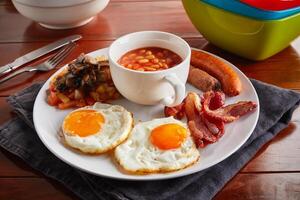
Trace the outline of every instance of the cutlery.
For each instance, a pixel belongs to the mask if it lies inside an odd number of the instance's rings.
[[[71,42],[68,44],[60,50],[53,56],[44,62],[38,65],[25,67],[19,70],[14,72],[11,74],[0,80],[0,84],[16,76],[25,72],[42,71],[49,71],[56,67],[63,59],[67,57],[72,50],[73,50],[76,45],[75,43]]]
[[[82,38],[82,36],[80,35],[74,35],[67,37],[54,42],[47,45],[38,49],[28,53],[18,58],[11,63],[8,64],[4,66],[0,67],[0,76],[10,72],[15,69],[27,63],[36,59],[63,46],[69,43],[69,42],[73,42],[78,40]]]

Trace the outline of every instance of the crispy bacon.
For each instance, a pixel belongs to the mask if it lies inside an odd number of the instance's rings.
[[[215,93],[211,91],[210,92],[206,92],[204,95],[203,106],[203,110],[207,116],[208,116],[213,119],[225,122],[226,123],[231,122],[238,119],[241,116],[253,110],[257,106],[254,102],[248,101],[241,101],[237,103],[218,108],[214,110],[210,109],[211,100],[215,97]]]
[[[215,137],[213,134],[208,128],[205,124],[204,121],[203,115],[201,114],[200,116],[201,118],[196,125],[196,126],[199,130],[203,132],[203,138],[206,142],[213,143],[217,141],[216,135]]]
[[[203,112],[203,116],[204,116],[203,118],[206,125],[209,130],[218,138],[222,137],[225,131],[225,123],[223,121],[212,118],[211,118],[208,116]]]
[[[204,142],[213,143],[217,141],[217,140],[216,136],[213,135],[211,131],[207,128],[204,122],[201,118],[197,118],[196,120],[192,120],[188,122],[188,125],[190,129],[192,135],[197,145],[198,144],[203,143],[204,145]],[[202,140],[202,142],[199,141]]]
[[[191,120],[193,121],[189,121],[188,124],[189,130],[190,130],[195,143],[197,147],[203,148],[205,146],[203,140],[203,132],[200,131],[196,126],[196,125],[195,121]]]
[[[206,142],[213,143],[217,141],[217,139],[206,126],[203,119],[202,114],[202,109],[201,102],[199,97],[196,93],[192,92],[189,92],[187,96],[185,102],[185,108],[186,116],[188,120],[188,124],[189,128],[197,146],[200,147],[204,147],[204,143]]]
[[[197,94],[193,92],[189,92],[185,100],[184,108],[186,115],[188,121],[195,120],[196,120],[202,110],[202,107],[200,98]]]
[[[184,102],[182,102],[182,103],[176,106],[172,107],[165,106],[164,111],[165,116],[170,117],[168,116],[173,116],[174,118],[179,119],[179,120],[183,118],[185,114],[184,109]]]
[[[165,116],[172,116],[180,120],[185,114],[188,122],[188,126],[195,143],[197,147],[204,148],[208,144],[216,142],[220,137],[222,137],[225,131],[225,122],[231,122],[237,119],[241,116],[253,110],[256,106],[255,102],[247,101],[243,101],[230,105],[224,106],[225,98],[225,94],[220,91],[215,92],[211,91],[205,93],[201,99],[195,92],[189,92],[187,96],[184,101],[180,105],[173,107],[165,107]]]
[[[221,107],[225,104],[225,95],[224,93],[220,91],[215,91],[217,92],[210,92],[208,93],[213,93],[213,94],[210,101],[209,108],[209,109],[213,110],[217,109]]]
[[[205,117],[203,112],[202,111],[202,105],[201,105],[199,96],[195,93],[194,92],[190,92],[187,96],[185,102],[185,108],[186,114],[188,121],[194,121],[195,125],[193,129],[193,130],[197,128],[197,132],[191,130],[192,134],[194,135],[198,135],[198,131],[202,132],[203,138],[209,142],[214,142],[217,140],[216,136],[223,135],[224,131],[224,123],[220,121],[214,120],[210,120],[206,117]],[[215,92],[216,94],[213,99],[214,104],[213,107],[217,108],[223,105],[224,103],[224,94],[221,92]],[[199,137],[195,137],[193,138],[197,138]]]

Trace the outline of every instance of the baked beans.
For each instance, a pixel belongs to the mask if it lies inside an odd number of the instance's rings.
[[[144,47],[146,48],[141,48],[133,50],[130,51],[123,55],[118,61],[118,63],[126,68],[134,70],[143,71],[155,71],[167,69],[175,66],[182,62],[182,58],[178,55],[170,50],[158,47]]]

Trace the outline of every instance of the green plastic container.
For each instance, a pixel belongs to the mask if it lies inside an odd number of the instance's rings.
[[[257,20],[232,13],[218,8],[198,0],[182,0],[185,9],[193,24],[204,37],[213,44],[221,48],[243,57],[254,60],[263,60],[277,53],[288,46],[290,42],[300,35],[300,13],[278,20]]]

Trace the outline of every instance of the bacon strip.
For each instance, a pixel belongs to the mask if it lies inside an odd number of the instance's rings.
[[[204,121],[205,124],[210,131],[218,138],[222,137],[225,131],[225,123],[222,121],[213,119],[209,119],[209,117],[203,117]]]
[[[189,130],[190,130],[195,143],[197,147],[203,148],[205,146],[203,140],[203,132],[200,131],[196,126],[196,125],[195,121],[191,120],[193,121],[189,121],[188,124]]]
[[[219,91],[215,92],[209,92],[214,94],[211,97],[211,99],[209,105],[209,109],[213,110],[217,109],[221,107],[225,104],[225,94],[223,92]]]
[[[214,92],[208,92],[204,94],[203,107],[203,109],[206,115],[213,119],[222,121],[226,123],[231,122],[236,120],[241,116],[242,116],[251,111],[257,106],[254,102],[248,101],[241,101],[234,104],[228,105],[224,107],[221,107],[215,110],[211,110],[210,108],[211,100],[214,96]]]
[[[202,107],[200,98],[197,94],[193,92],[189,92],[186,97],[184,107],[186,115],[188,121],[196,120],[199,116],[200,112],[202,111]]]
[[[198,147],[204,147],[204,142],[213,143],[217,141],[217,139],[206,126],[203,119],[202,114],[202,109],[201,102],[199,97],[196,93],[192,92],[189,92],[185,100],[185,110],[186,116],[188,120],[188,125],[195,142]]]
[[[180,120],[181,119],[185,116],[184,107],[184,102],[182,102],[182,103],[176,106],[172,107],[165,106],[164,111],[165,116],[170,117],[168,116],[173,116],[175,118]]]

